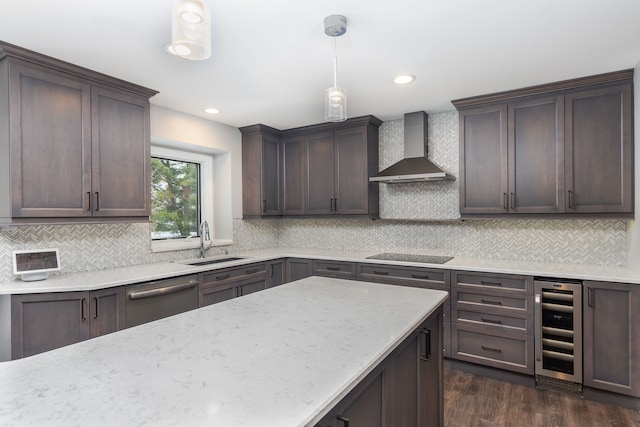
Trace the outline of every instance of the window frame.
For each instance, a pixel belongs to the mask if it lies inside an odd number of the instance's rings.
[[[163,145],[156,145],[152,140],[150,156],[174,160],[200,164],[200,209],[201,221],[206,220],[210,227],[210,236],[214,246],[215,244],[215,228],[211,225],[215,224],[214,219],[214,185],[213,181],[214,171],[214,157],[210,155],[188,150],[181,147],[171,147]],[[151,237],[151,227],[149,233],[149,237],[152,252],[163,252],[199,248],[200,244],[199,231],[197,236],[191,237],[160,240],[153,240]]]

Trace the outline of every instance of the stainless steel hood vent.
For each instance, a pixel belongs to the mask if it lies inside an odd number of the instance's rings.
[[[370,182],[393,183],[425,182],[436,181],[455,180],[455,177],[444,171],[430,161],[427,157],[428,150],[427,145],[427,123],[428,115],[423,111],[404,114],[404,159],[381,171],[373,177],[368,178]]]

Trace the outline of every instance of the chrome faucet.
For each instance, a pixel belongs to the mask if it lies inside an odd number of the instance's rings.
[[[205,256],[205,252],[206,250],[204,244],[205,240],[210,241],[210,234],[208,222],[205,220],[203,220],[200,225],[199,229],[200,241],[200,258],[204,258]]]

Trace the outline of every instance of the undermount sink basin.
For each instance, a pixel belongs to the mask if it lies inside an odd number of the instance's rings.
[[[244,259],[246,259],[242,257],[224,257],[226,258],[208,259],[197,260],[193,261],[181,262],[183,264],[198,266],[214,264],[233,261]]]

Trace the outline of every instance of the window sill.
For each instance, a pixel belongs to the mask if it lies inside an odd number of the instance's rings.
[[[200,243],[199,238],[185,238],[187,239],[171,240],[167,240],[151,241],[151,251],[154,253],[174,251],[194,249],[200,249]],[[218,239],[205,242],[205,247],[227,246],[233,244],[233,240]]]

